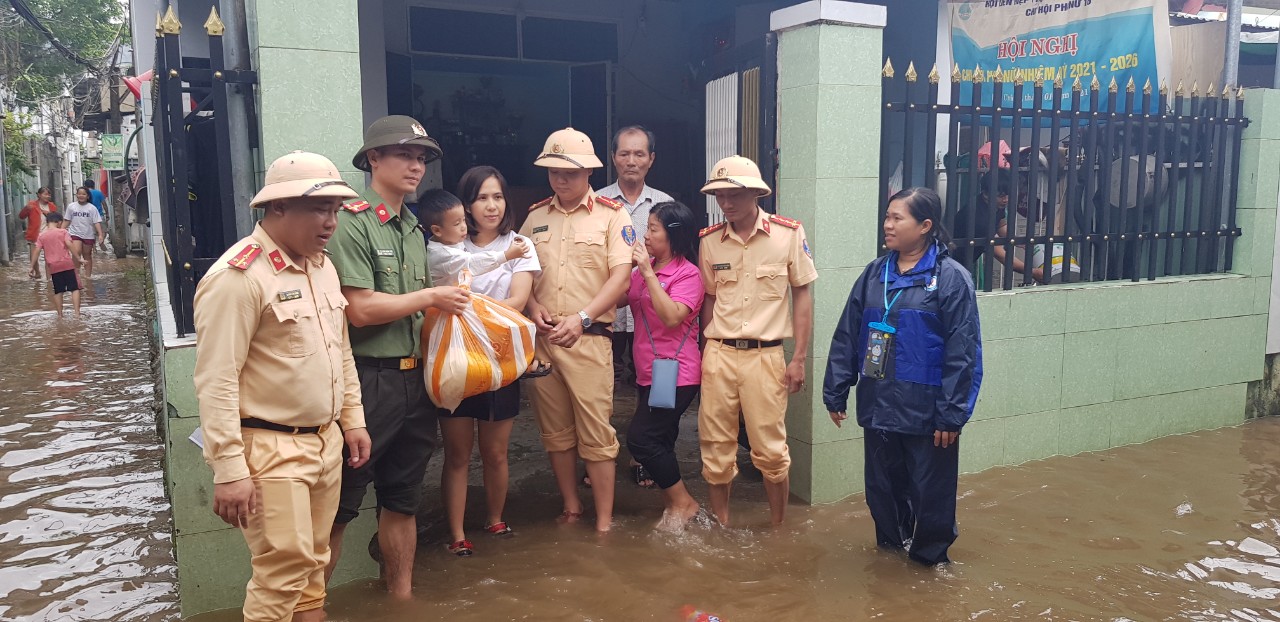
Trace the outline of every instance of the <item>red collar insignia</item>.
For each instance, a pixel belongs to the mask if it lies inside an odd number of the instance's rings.
[[[273,250],[268,256],[276,272],[283,270],[287,265],[280,251],[278,250]]]

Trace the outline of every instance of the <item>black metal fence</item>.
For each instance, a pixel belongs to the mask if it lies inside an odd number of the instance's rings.
[[[1171,95],[1165,84],[1154,94],[1149,83],[1138,89],[1131,79],[1122,89],[1113,78],[1104,92],[1096,74],[1086,83],[1077,78],[1065,86],[1062,73],[1029,83],[1013,71],[952,70],[948,104],[938,104],[943,82],[935,68],[923,82],[911,65],[897,86],[890,61],[883,70],[885,100],[882,116],[880,217],[882,221],[890,194],[903,187],[925,186],[938,190],[945,204],[943,222],[953,238],[954,256],[970,270],[982,291],[1061,282],[1153,279],[1157,277],[1230,271],[1233,246],[1241,232],[1235,219],[1242,131],[1249,123],[1243,116],[1243,89],[1192,86],[1189,94],[1180,83]],[[890,100],[894,89],[901,99]]]
[[[238,239],[232,185],[227,89],[233,84],[247,89],[258,83],[255,71],[226,69],[223,45],[224,26],[215,7],[204,25],[209,43],[208,61],[183,56],[179,47],[181,25],[171,5],[163,17],[157,17],[156,41],[154,125],[157,136],[157,181],[162,187],[161,201],[170,298],[179,337],[194,333],[193,302],[196,283],[225,250]],[[184,101],[184,94],[190,101],[189,107]]]

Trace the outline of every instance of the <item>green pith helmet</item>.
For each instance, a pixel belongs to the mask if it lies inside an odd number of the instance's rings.
[[[429,136],[421,124],[411,117],[402,115],[389,115],[374,121],[365,132],[364,144],[352,159],[353,165],[360,170],[371,172],[371,168],[366,155],[367,151],[382,147],[401,145],[418,145],[426,148],[428,162],[441,158],[443,153],[437,141]]]

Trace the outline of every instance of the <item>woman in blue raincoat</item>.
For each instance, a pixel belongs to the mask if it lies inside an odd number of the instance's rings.
[[[959,534],[955,519],[960,431],[972,414],[982,376],[981,337],[972,276],[949,255],[949,237],[941,224],[941,201],[933,189],[913,188],[901,191],[890,199],[883,227],[888,254],[873,261],[856,281],[832,340],[822,396],[836,426],[845,421],[850,389],[856,384],[856,421],[864,430],[865,490],[879,546],[908,550],[911,559],[930,565],[949,561],[947,550]]]

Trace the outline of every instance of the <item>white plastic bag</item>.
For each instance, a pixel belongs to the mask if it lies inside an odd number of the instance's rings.
[[[464,398],[495,390],[508,385],[520,378],[534,358],[535,328],[533,323],[515,310],[488,296],[471,292],[471,302],[461,315],[456,316],[433,308],[427,310],[422,331],[422,344],[425,363],[424,376],[428,394],[438,407],[453,411]]]

